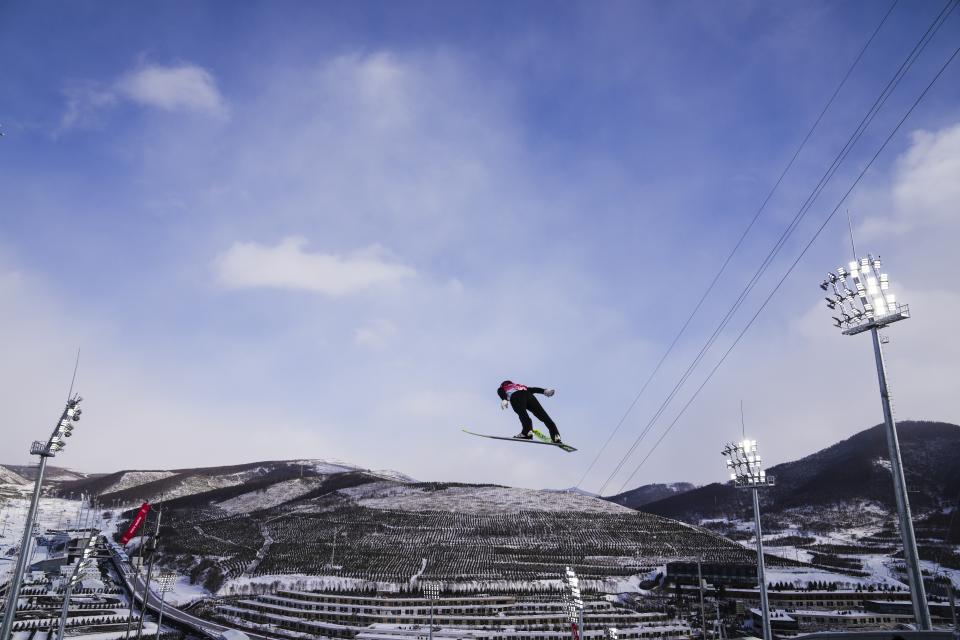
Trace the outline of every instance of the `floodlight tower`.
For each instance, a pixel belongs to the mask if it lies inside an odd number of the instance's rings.
[[[434,603],[439,597],[440,591],[439,584],[435,583],[425,583],[422,587],[423,595],[429,600],[430,617],[429,636],[429,640],[433,640],[434,616]]]
[[[758,453],[756,440],[745,439],[740,442],[727,444],[721,453],[728,458],[726,463],[730,473],[730,478],[737,488],[751,491],[752,495],[756,537],[757,571],[761,600],[763,635],[764,640],[772,640],[769,612],[769,606],[765,573],[759,503],[759,489],[774,485],[774,478],[767,476],[761,465],[762,461]]]
[[[838,311],[841,317],[833,316],[834,324],[845,335],[854,335],[869,331],[872,338],[884,418],[886,436],[901,534],[914,614],[919,629],[926,631],[932,628],[920,566],[895,422],[892,411],[882,346],[886,341],[878,332],[892,323],[911,317],[908,305],[900,304],[889,290],[888,274],[881,272],[881,257],[869,255],[849,263],[849,271],[841,266],[835,273],[830,272],[820,286],[823,291],[833,291],[833,295],[825,298],[829,309]],[[847,285],[848,276],[854,286],[853,290]]]
[[[27,516],[17,562],[8,587],[8,595],[0,635],[0,640],[6,640],[10,638],[17,607],[23,575],[28,560],[33,524],[36,516],[47,459],[53,457],[65,447],[64,438],[70,437],[74,427],[74,423],[80,419],[81,411],[79,404],[83,399],[78,395],[73,395],[67,402],[62,414],[47,442],[36,441],[31,444],[30,454],[39,456],[40,460],[36,477],[34,490]]]
[[[563,577],[563,582],[565,590],[565,596],[564,601],[566,608],[569,621],[571,625],[572,640],[580,640],[583,628],[583,617],[584,605],[580,589],[579,580],[574,570],[570,567],[566,567]]]
[[[65,589],[57,640],[63,640],[67,618],[70,598],[74,586],[81,580],[83,575],[96,566],[96,558],[93,557],[96,550],[96,546],[99,536],[99,530],[94,530],[90,535],[83,549],[75,567],[68,580]]]
[[[157,579],[158,587],[157,589],[161,595],[161,599],[157,627],[157,636],[159,637],[162,627],[161,628],[163,618],[165,599],[165,594],[172,590],[178,577],[177,573],[169,572],[164,572],[159,574]]]

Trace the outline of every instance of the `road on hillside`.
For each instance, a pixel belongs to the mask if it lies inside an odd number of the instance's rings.
[[[164,620],[171,619],[204,635],[213,638],[217,638],[225,631],[233,628],[218,624],[192,615],[177,608],[169,603],[164,603]],[[123,560],[111,549],[111,558],[119,575],[123,580],[128,591],[133,593],[137,601],[142,601],[144,590],[144,579],[135,572],[130,564]],[[154,612],[159,612],[160,602],[160,595],[151,589],[146,606]],[[272,637],[254,633],[245,629],[236,629],[256,640],[275,640]]]

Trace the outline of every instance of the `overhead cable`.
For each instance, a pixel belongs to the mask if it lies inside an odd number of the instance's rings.
[[[948,0],[880,93],[809,195],[725,315],[650,420],[610,474],[598,493],[602,493],[634,452],[707,353],[762,276],[801,222],[820,194],[845,160],[883,106],[956,6],[960,0]]]

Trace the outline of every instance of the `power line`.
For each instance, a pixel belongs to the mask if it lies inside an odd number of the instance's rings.
[[[960,0],[948,0],[883,89],[809,195],[752,277],[737,298],[658,409],[610,474],[598,493],[602,493],[634,452],[701,361],[760,279],[808,212],[817,198],[855,146],[887,100]]]
[[[747,332],[754,322],[822,232],[897,132],[951,63],[960,53],[959,46],[942,65],[937,73],[920,94],[881,145],[830,213],[821,224],[796,258],[785,272],[757,310],[704,380],[647,454],[638,465],[626,482],[630,481],[675,425]]]
[[[857,65],[897,4],[898,0],[894,0],[877,26],[861,49],[827,102],[806,134],[747,226],[691,312],[622,416],[599,450],[576,486],[581,486],[627,418],[682,336],[725,270],[764,210],[786,175],[807,143]]]

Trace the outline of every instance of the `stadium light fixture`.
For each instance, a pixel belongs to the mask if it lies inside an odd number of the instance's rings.
[[[745,438],[739,442],[727,444],[721,452],[727,459],[726,464],[729,471],[731,480],[737,488],[751,491],[752,496],[755,525],[757,561],[757,575],[760,589],[763,633],[763,640],[772,640],[769,611],[769,605],[765,572],[759,505],[759,489],[774,486],[774,478],[767,475],[762,466],[762,459],[759,454],[757,441]]]
[[[434,620],[434,604],[440,595],[440,588],[438,583],[424,583],[421,588],[424,596],[429,602],[429,610],[430,614],[429,627],[429,640],[433,640]]]
[[[572,640],[580,640],[583,627],[583,620],[584,604],[580,588],[579,579],[574,570],[570,567],[566,567],[565,572],[562,579],[565,591],[564,603],[569,621],[571,625]]]
[[[47,442],[37,441],[33,442],[29,453],[40,457],[33,494],[28,512],[16,566],[9,582],[7,599],[2,625],[0,629],[0,640],[12,639],[12,628],[15,616],[24,572],[28,560],[32,533],[32,523],[35,521],[47,459],[53,457],[65,447],[65,438],[70,437],[74,427],[74,423],[80,419],[81,412],[79,405],[82,399],[79,395],[74,395],[68,399],[64,410]]]
[[[157,578],[157,590],[161,595],[161,599],[158,617],[157,630],[157,636],[159,637],[162,631],[162,623],[165,601],[165,594],[173,589],[179,574],[168,572],[161,572]]]
[[[886,341],[878,332],[893,323],[910,317],[909,305],[901,304],[890,290],[888,275],[882,271],[881,258],[869,255],[850,262],[847,269],[841,266],[820,285],[822,289],[832,288],[837,297],[843,296],[848,312],[841,321],[834,316],[834,324],[846,335],[855,335],[867,331],[871,333],[877,370],[892,477],[914,615],[919,629],[928,632],[932,627],[920,565],[895,421],[892,411],[883,348]],[[846,281],[849,276],[853,287],[848,287]]]
[[[909,306],[899,302],[894,293],[890,291],[888,275],[881,271],[882,265],[880,258],[869,256],[850,262],[847,269],[841,266],[835,272],[829,272],[820,285],[821,289],[828,292],[832,291],[833,295],[825,298],[828,308],[841,314],[841,318],[834,317],[834,324],[847,335],[883,328],[894,322],[910,317]]]

